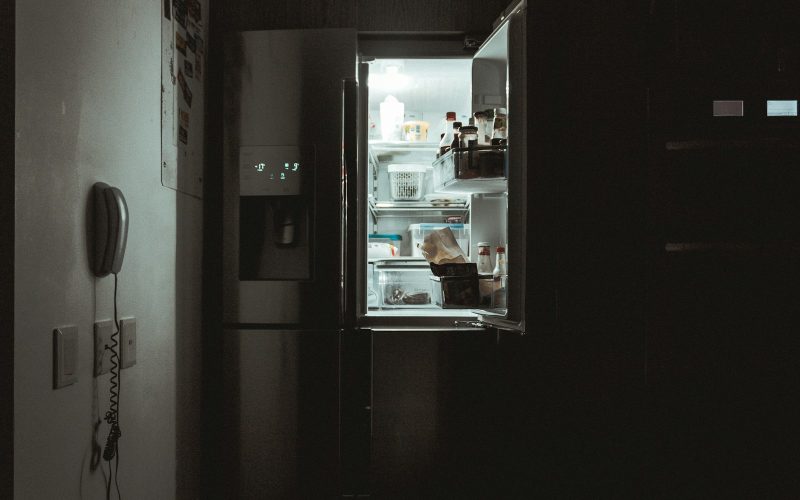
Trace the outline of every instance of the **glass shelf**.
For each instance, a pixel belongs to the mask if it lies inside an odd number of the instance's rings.
[[[397,141],[387,141],[369,140],[369,147],[374,150],[381,151],[391,150],[398,151],[396,150],[411,151],[427,151],[434,152],[438,151],[439,147],[438,143],[417,142]]]
[[[422,201],[379,201],[369,200],[369,209],[373,217],[400,216],[406,216],[410,214],[421,217],[438,217],[450,215],[460,215],[465,221],[469,212],[469,202],[455,203],[441,203]]]

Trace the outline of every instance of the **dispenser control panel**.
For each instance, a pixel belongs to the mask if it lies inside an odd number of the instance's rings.
[[[313,167],[314,156],[312,148],[293,146],[241,146],[239,153],[240,196],[292,196],[301,195],[304,184],[303,179]]]

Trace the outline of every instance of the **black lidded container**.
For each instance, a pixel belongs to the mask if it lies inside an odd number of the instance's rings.
[[[441,308],[470,308],[478,306],[480,302],[480,296],[478,282],[477,263],[434,264],[430,263],[433,274],[430,278],[433,282],[432,287],[433,302]]]

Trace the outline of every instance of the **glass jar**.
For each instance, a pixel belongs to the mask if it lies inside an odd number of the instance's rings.
[[[478,142],[479,145],[484,145],[489,143],[487,136],[489,135],[487,132],[488,125],[487,114],[482,111],[478,111],[474,113],[474,124],[477,128]]]
[[[484,133],[485,133],[484,140],[484,144],[490,144],[493,127],[494,113],[494,109],[487,109],[483,111],[486,116],[486,123]]]
[[[461,147],[472,147],[477,146],[478,142],[478,128],[475,126],[467,126],[469,125],[460,127]]]

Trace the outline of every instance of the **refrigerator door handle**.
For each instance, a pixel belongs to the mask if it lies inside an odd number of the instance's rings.
[[[502,317],[482,315],[475,321],[485,328],[495,329],[515,333],[521,336],[526,335],[525,323],[524,319],[520,321],[510,320]]]
[[[340,299],[339,316],[341,328],[355,328],[355,315],[357,299],[357,249],[354,243],[357,241],[358,214],[356,209],[357,205],[358,121],[358,82],[349,78],[342,81],[341,166],[340,229]]]
[[[486,328],[487,326],[486,324],[480,321],[472,320],[456,320],[453,325],[457,328]]]

